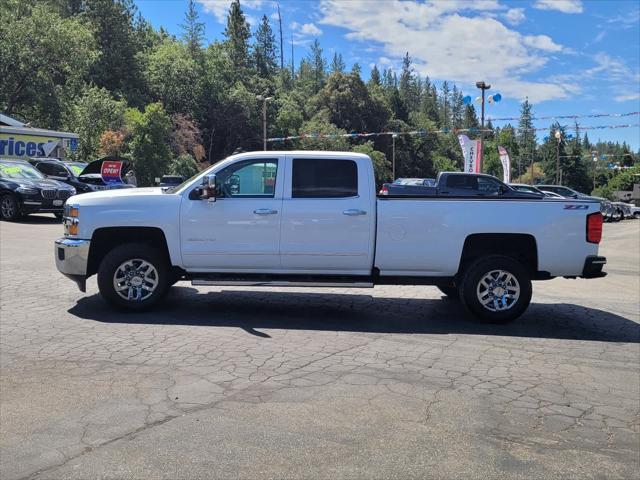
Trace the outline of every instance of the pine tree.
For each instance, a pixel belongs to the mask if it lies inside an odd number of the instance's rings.
[[[345,64],[343,60],[342,54],[336,52],[333,57],[330,68],[330,72],[333,73],[344,73],[345,69]]]
[[[479,120],[476,113],[475,108],[472,104],[465,105],[463,124],[464,129],[475,129],[479,128]]]
[[[377,65],[374,65],[371,71],[371,74],[369,84],[372,85],[381,85],[381,78],[380,73],[377,67]]]
[[[451,93],[448,82],[444,81],[441,87],[440,115],[441,121],[441,125],[445,128],[449,128],[451,125],[451,112],[450,93]]]
[[[263,15],[261,22],[256,33],[256,40],[254,48],[254,59],[255,67],[259,77],[264,78],[271,78],[274,74],[277,68],[277,56],[275,38],[271,28],[270,23],[266,15]]]
[[[201,50],[204,37],[205,26],[203,22],[199,22],[199,15],[196,9],[194,0],[189,0],[187,11],[185,14],[185,22],[180,26],[183,31],[182,37],[186,42],[188,50],[192,57],[196,57]]]
[[[452,124],[453,128],[460,128],[463,124],[464,108],[464,104],[462,92],[454,85],[452,90],[451,101],[451,112]]]
[[[248,42],[250,35],[250,27],[241,8],[239,0],[233,0],[231,4],[224,33],[226,40],[227,51],[236,76],[241,75],[248,66],[249,60],[248,50],[249,52]]]
[[[520,155],[522,158],[522,163],[530,167],[536,160],[536,135],[534,130],[533,121],[532,105],[526,100],[521,105],[517,137]]]
[[[326,75],[326,61],[323,56],[323,51],[318,40],[315,39],[310,48],[310,52],[307,57],[307,61],[310,65],[314,76],[314,93],[317,93],[321,89],[324,84]]]

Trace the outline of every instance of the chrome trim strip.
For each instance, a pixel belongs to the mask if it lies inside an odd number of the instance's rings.
[[[355,288],[373,288],[374,284],[370,282],[314,282],[292,281],[284,281],[280,280],[270,281],[235,281],[213,280],[192,280],[191,283],[195,286],[243,286],[266,287],[332,287]]]

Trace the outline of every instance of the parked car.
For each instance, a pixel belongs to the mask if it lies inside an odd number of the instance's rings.
[[[47,178],[27,162],[19,160],[0,160],[0,217],[4,220],[12,221],[18,219],[22,216],[33,213],[52,213],[58,218],[62,218],[64,202],[70,197],[76,194],[76,190],[72,187],[61,182]]]
[[[635,206],[630,204],[631,209],[631,213],[634,219],[640,219],[640,207]]]
[[[174,187],[181,184],[184,180],[183,176],[177,175],[164,175],[161,179],[159,186],[162,187]]]
[[[491,175],[474,173],[452,172],[442,172],[438,175],[434,187],[388,184],[378,193],[384,196],[431,196],[454,197],[487,197],[516,198],[544,198],[544,194],[519,191],[510,187]]]
[[[562,196],[549,191],[544,191],[537,188],[537,187],[525,184],[509,184],[510,187],[518,191],[533,193],[537,193],[549,198],[564,198]]]
[[[598,202],[578,200],[546,201],[540,195],[514,191],[492,177],[450,174],[460,188],[483,185],[484,196],[458,196],[440,191],[421,196],[376,196],[374,170],[370,156],[351,152],[271,151],[234,154],[174,189],[151,188],[91,193],[75,196],[68,203],[64,218],[65,235],[54,243],[57,268],[86,291],[86,278],[97,274],[100,293],[112,305],[141,311],[159,302],[172,284],[183,278],[195,285],[288,286],[364,288],[380,284],[438,286],[446,295],[459,296],[464,306],[478,318],[492,322],[506,322],[522,315],[531,300],[531,281],[562,277],[601,278],[606,258],[597,255],[603,226]],[[438,183],[449,184],[444,173]]]
[[[105,157],[100,159],[89,162],[77,177],[79,181],[89,186],[93,191],[104,190],[111,190],[135,188],[135,185],[127,183],[123,180],[132,169],[132,165],[130,161],[126,159],[117,157]],[[120,174],[110,180],[106,180],[103,174],[103,166],[105,162],[115,162],[120,164]]]
[[[565,198],[584,199],[591,199],[595,198],[565,186],[553,185],[536,185],[537,188],[541,190],[555,193]]]
[[[624,202],[613,202],[613,204],[617,207],[620,212],[622,216],[622,219],[629,218],[633,218],[633,215],[631,207],[633,207],[629,204]]]
[[[87,184],[80,181],[78,177],[87,164],[80,162],[64,162],[58,159],[46,158],[36,158],[29,159],[29,163],[40,172],[47,177],[67,184],[75,188],[76,192],[81,193],[89,192],[94,190]]]
[[[391,194],[421,194],[422,192],[421,187],[434,187],[436,184],[436,179],[430,178],[399,178],[391,183],[384,183],[379,192],[380,195],[388,195],[390,189],[394,192]]]

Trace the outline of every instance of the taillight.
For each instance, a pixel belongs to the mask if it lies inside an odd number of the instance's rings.
[[[388,195],[388,188],[385,186],[383,186],[379,192],[379,195]]]
[[[586,238],[587,242],[596,244],[600,243],[602,236],[603,221],[603,217],[600,212],[596,212],[591,214],[587,215],[587,223]]]

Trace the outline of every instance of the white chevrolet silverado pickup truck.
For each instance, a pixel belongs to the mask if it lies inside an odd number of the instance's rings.
[[[75,281],[84,293],[87,278],[96,274],[101,296],[116,306],[139,310],[155,305],[179,279],[196,285],[346,287],[372,287],[377,284],[434,285],[450,297],[459,298],[470,313],[487,322],[507,322],[524,313],[532,294],[531,281],[559,277],[602,278],[605,259],[597,254],[603,226],[598,202],[568,199],[512,198],[502,183],[490,177],[472,184],[480,191],[471,196],[377,196],[372,161],[366,154],[302,151],[271,151],[235,154],[172,189],[146,188],[88,193],[69,198],[64,211],[64,237],[55,242],[55,257],[58,270]]]

